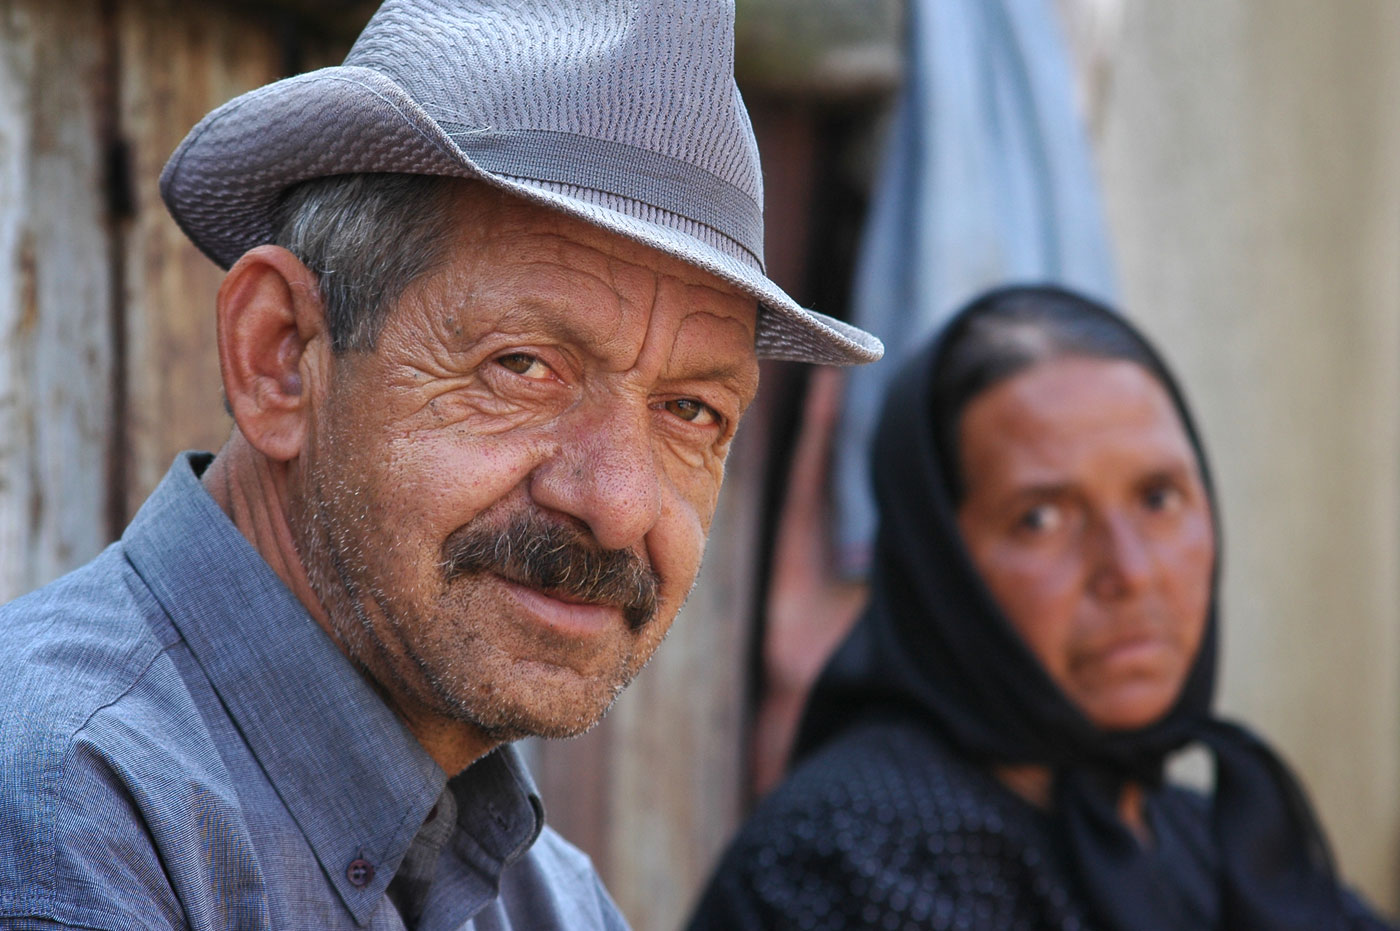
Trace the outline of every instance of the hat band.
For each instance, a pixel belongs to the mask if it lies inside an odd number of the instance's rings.
[[[748,252],[762,269],[762,210],[750,195],[693,164],[633,146],[567,132],[544,130],[503,131],[474,129],[447,121],[437,122],[467,157],[485,171],[527,180],[574,185],[637,201],[710,227]]]

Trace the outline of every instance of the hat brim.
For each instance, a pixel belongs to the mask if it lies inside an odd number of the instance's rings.
[[[225,269],[250,249],[271,240],[273,212],[283,191],[301,181],[340,174],[380,172],[436,175],[476,179],[659,250],[716,276],[758,301],[756,349],[760,358],[844,365],[872,362],[883,355],[883,345],[874,336],[843,322],[800,306],[758,269],[678,229],[694,222],[667,213],[667,225],[641,218],[664,212],[612,194],[483,170],[400,86],[374,69],[338,65],[286,79],[244,94],[210,113],[190,133],[168,161],[160,180],[161,193],[175,221],[197,246]],[[611,208],[610,202],[633,212]]]

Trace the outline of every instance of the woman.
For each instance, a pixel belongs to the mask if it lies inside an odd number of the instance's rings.
[[[1111,311],[1060,289],[1017,287],[988,293],[961,312],[892,384],[876,439],[873,462],[881,521],[870,606],[817,682],[797,740],[795,772],[759,808],[727,852],[691,923],[691,929],[793,928],[1329,929],[1387,927],[1337,883],[1325,843],[1296,780],[1257,737],[1210,714],[1216,659],[1216,513],[1201,446],[1176,385],[1148,343]],[[1164,783],[1164,758],[1190,743],[1207,747],[1216,764],[1211,798]]]

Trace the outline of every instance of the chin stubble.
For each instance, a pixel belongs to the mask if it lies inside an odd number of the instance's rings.
[[[423,629],[427,618],[404,619],[401,608],[375,580],[372,564],[392,565],[394,544],[375,531],[367,495],[343,480],[314,470],[308,477],[312,496],[293,514],[298,548],[312,588],[323,605],[346,654],[393,705],[395,696],[419,694],[435,713],[470,725],[492,740],[507,741],[527,736],[566,737],[583,733],[598,722],[644,664],[620,659],[616,669],[596,682],[597,692],[573,706],[523,708],[495,692],[490,669],[458,669],[423,654],[410,637],[397,640],[421,679],[417,687],[390,661],[368,662],[391,657],[378,625],[402,631],[405,619]],[[656,574],[635,552],[603,550],[580,528],[526,510],[504,524],[478,517],[455,532],[444,544],[438,569],[444,588],[471,577],[494,574],[531,588],[581,601],[617,606],[632,633],[654,622],[658,609],[660,583]],[[371,560],[368,546],[379,546]]]

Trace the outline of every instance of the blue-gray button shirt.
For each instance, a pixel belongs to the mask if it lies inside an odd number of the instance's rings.
[[[400,929],[406,924],[386,890],[431,812],[455,809],[456,827],[442,842],[416,925],[418,929],[610,929],[626,927],[585,856],[547,829],[531,778],[511,747],[501,748],[449,780],[211,499],[197,480],[208,456],[181,455],[118,543],[65,578],[0,608],[0,928],[192,929]],[[451,803],[434,808],[446,786]]]

